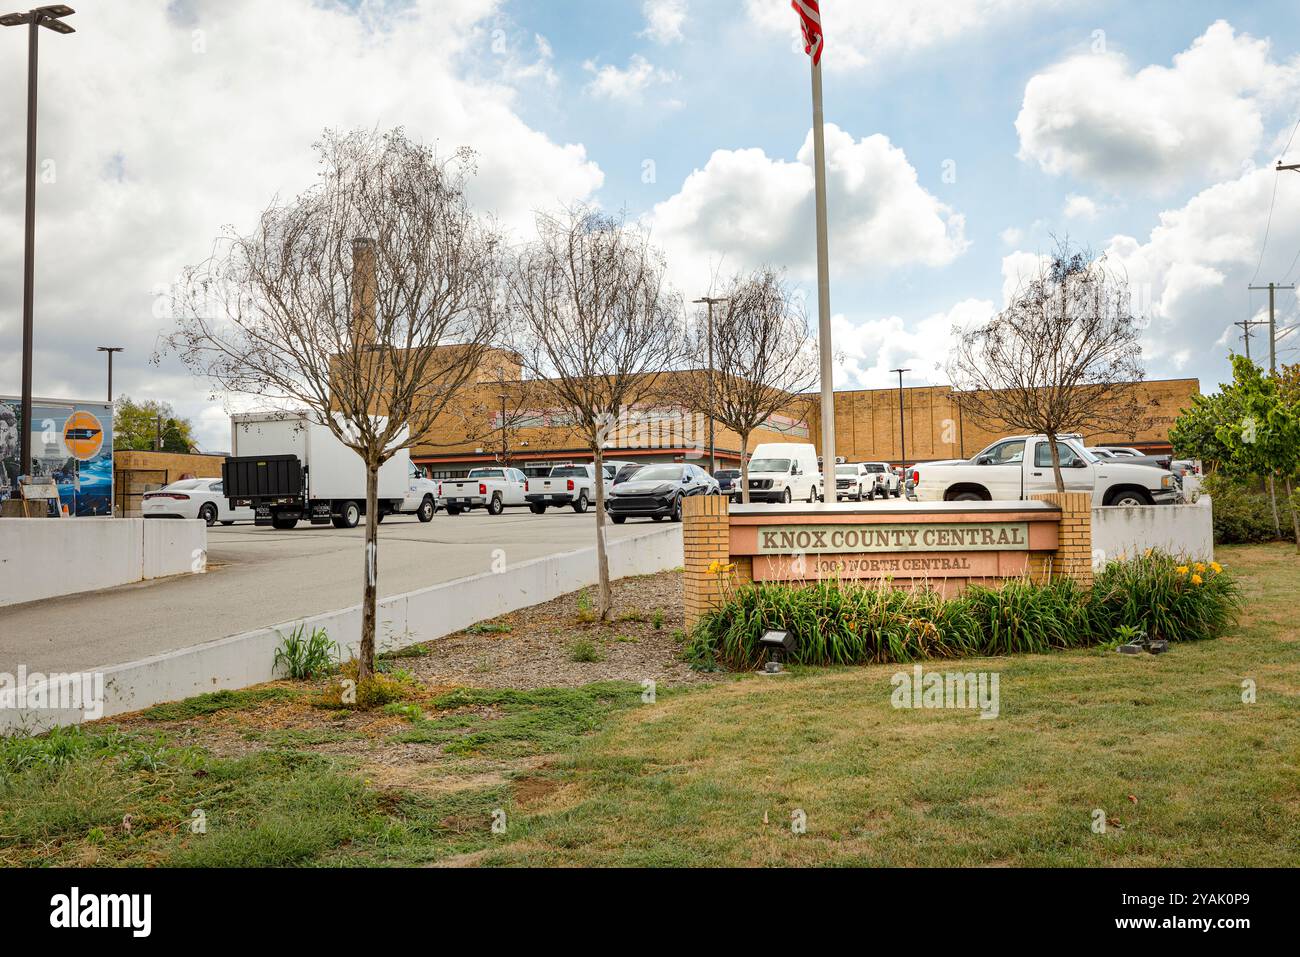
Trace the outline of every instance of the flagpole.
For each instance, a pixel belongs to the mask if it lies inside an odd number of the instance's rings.
[[[827,209],[827,196],[821,67],[816,56],[811,56],[816,217],[818,268],[819,346],[821,390],[822,457],[823,494],[827,501],[837,501],[834,398],[831,327]]]

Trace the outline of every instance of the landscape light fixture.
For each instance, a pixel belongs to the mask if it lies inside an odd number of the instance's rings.
[[[28,70],[27,93],[25,227],[22,374],[20,420],[19,475],[26,475],[31,466],[34,274],[35,202],[36,178],[36,130],[39,27],[44,27],[58,33],[68,34],[76,31],[61,19],[75,13],[71,7],[60,4],[39,7],[28,11],[0,15],[0,26],[10,27],[27,25],[28,29]]]
[[[759,641],[760,648],[768,652],[769,658],[764,667],[764,673],[771,674],[778,674],[783,672],[783,666],[786,656],[794,649],[794,638],[788,630],[769,630],[764,632]]]

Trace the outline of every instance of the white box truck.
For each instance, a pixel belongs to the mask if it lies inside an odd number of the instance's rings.
[[[292,530],[303,518],[315,525],[333,524],[337,528],[355,528],[365,513],[366,471],[362,458],[335,436],[329,428],[313,421],[302,413],[246,413],[232,416],[232,452],[223,465],[223,485],[232,507],[253,507],[256,525]],[[398,450],[378,471],[379,519],[401,511],[408,489],[411,466],[408,449]]]

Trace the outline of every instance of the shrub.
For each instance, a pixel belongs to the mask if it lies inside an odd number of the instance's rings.
[[[589,639],[581,638],[572,642],[569,648],[571,661],[583,663],[599,662],[602,657],[595,643]]]
[[[351,660],[340,668],[341,681],[332,682],[313,703],[322,708],[368,710],[382,707],[405,699],[417,690],[413,674],[405,669],[397,669],[391,674],[376,672],[364,681],[357,681],[358,666],[356,660]],[[344,700],[350,683],[354,692],[354,700]]]
[[[275,652],[274,670],[282,670],[286,676],[295,680],[312,680],[329,672],[333,668],[338,656],[338,645],[329,639],[326,630],[315,628],[308,637],[305,633],[305,625],[299,624],[282,642]]]
[[[790,663],[821,666],[914,661],[923,659],[1044,652],[1093,645],[1111,640],[1120,624],[1140,627],[1152,637],[1173,640],[1218,637],[1232,623],[1240,600],[1235,582],[1218,565],[1183,565],[1168,555],[1151,555],[1110,565],[1097,579],[1091,592],[1067,578],[1040,585],[1026,580],[1011,581],[996,589],[976,586],[949,600],[929,589],[905,590],[853,582],[823,581],[799,587],[764,582],[747,583],[731,590],[726,605],[703,616],[689,637],[684,657],[697,666],[710,667],[716,662],[738,670],[759,666],[766,656],[757,643],[767,629],[791,630],[795,639]]]
[[[1272,506],[1267,492],[1246,482],[1234,480],[1221,475],[1211,475],[1203,479],[1203,488],[1213,499],[1213,530],[1216,544],[1249,544],[1275,541],[1278,537],[1273,518]],[[1279,516],[1285,534],[1292,524],[1285,496],[1279,488],[1278,502]]]

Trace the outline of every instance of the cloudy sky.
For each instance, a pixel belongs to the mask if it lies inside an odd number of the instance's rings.
[[[646,220],[671,258],[674,279],[693,297],[707,291],[711,275],[771,261],[813,289],[809,74],[787,0],[353,0],[277,0],[272,17],[264,0],[80,0],[72,37],[42,33],[35,387],[38,396],[101,398],[105,385],[100,345],[126,346],[114,369],[118,392],[169,401],[194,420],[205,448],[229,447],[224,405],[172,361],[148,363],[163,330],[156,297],[186,264],[202,260],[222,227],[247,228],[264,205],[308,186],[315,172],[310,146],[324,128],[403,126],[428,143],[479,150],[473,199],[523,236],[534,211],[584,199]],[[888,368],[911,365],[914,383],[941,381],[951,325],[984,320],[1058,235],[1105,253],[1127,274],[1149,323],[1144,344],[1149,377],[1197,376],[1208,391],[1224,378],[1238,320],[1261,315],[1267,297],[1246,287],[1300,276],[1300,174],[1272,172],[1278,157],[1300,162],[1300,135],[1285,154],[1300,115],[1300,25],[1289,2],[1059,2],[1055,0],[946,0],[942,3],[823,0],[835,329],[838,387],[889,385]],[[0,394],[19,391],[22,244],[25,36],[19,29],[0,32]],[[1279,296],[1285,325],[1300,319],[1294,293]],[[1282,359],[1297,361],[1298,331]]]

